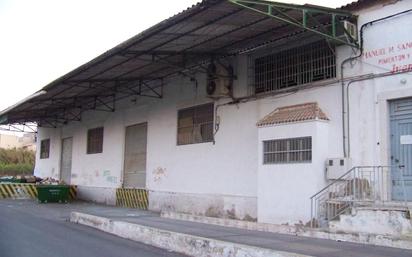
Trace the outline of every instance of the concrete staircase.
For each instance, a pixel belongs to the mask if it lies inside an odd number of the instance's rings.
[[[406,206],[389,207],[385,206],[352,206],[349,212],[339,215],[339,218],[334,220],[329,221],[328,227],[330,232],[337,233],[360,233],[381,235],[399,238],[409,238],[412,234],[412,225],[409,208]]]
[[[389,194],[387,178],[390,174],[391,167],[385,166],[361,166],[353,168],[311,197],[312,207],[312,211],[311,226],[329,228],[335,231],[351,233],[356,232],[380,233],[394,235],[408,234],[410,226],[410,207],[407,202],[392,202],[387,200]],[[363,225],[368,224],[369,230]]]

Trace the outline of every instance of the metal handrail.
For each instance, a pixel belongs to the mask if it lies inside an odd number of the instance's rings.
[[[311,219],[310,223],[313,228],[316,222],[317,226],[320,226],[322,222],[328,222],[333,219],[334,219],[358,203],[368,203],[387,200],[384,196],[388,191],[386,176],[390,175],[391,168],[403,168],[403,166],[390,165],[392,166],[356,166],[351,168],[351,169],[310,197],[311,203]]]
[[[403,165],[398,165],[400,166],[395,165],[393,166],[357,166],[353,167],[348,171],[338,178],[336,179],[332,182],[316,193],[309,198],[311,199],[334,184],[337,183],[354,170],[358,168],[388,168],[397,167],[401,168],[405,166]]]
[[[327,189],[331,186],[336,183],[340,180],[341,180],[347,175],[353,171],[356,167],[352,167],[351,169],[338,178],[336,179],[332,182],[316,193],[310,197],[310,199],[314,199],[313,198],[321,193]]]

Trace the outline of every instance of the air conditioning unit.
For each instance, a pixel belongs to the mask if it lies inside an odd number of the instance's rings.
[[[357,41],[358,37],[357,25],[351,22],[347,21],[343,21],[343,27],[347,32],[348,34],[345,33],[343,29],[338,29],[337,32],[337,37],[338,37],[343,40],[346,40],[350,42],[349,35],[353,40]]]
[[[352,168],[352,160],[349,158],[331,158],[326,160],[326,178],[330,180],[334,180],[338,179]]]
[[[217,98],[226,97],[230,96],[232,90],[233,80],[233,67],[229,65],[227,67],[221,64],[217,63],[211,63],[208,67],[207,73],[207,77],[206,90],[208,96],[212,98]]]
[[[358,38],[358,36],[357,25],[348,21],[344,21],[344,27],[348,33],[353,39],[357,40]]]

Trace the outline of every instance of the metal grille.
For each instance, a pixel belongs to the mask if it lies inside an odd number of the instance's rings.
[[[334,51],[325,41],[320,41],[303,46],[268,55],[257,57],[253,57],[249,62],[249,82],[252,93],[256,94],[273,91],[322,80],[336,77],[336,61]]]
[[[263,150],[264,155],[263,162],[265,164],[291,163],[308,162],[312,161],[312,141],[311,137],[306,137],[302,138],[285,139],[277,140],[264,141]]]
[[[178,136],[177,141],[178,145],[192,144],[197,143],[209,142],[213,141],[213,121],[214,105],[213,103],[207,104],[193,107],[181,110],[178,111]]]
[[[98,127],[100,128],[96,128],[88,130],[87,145],[87,154],[91,154],[102,153],[103,151],[103,142],[104,128],[102,127]]]

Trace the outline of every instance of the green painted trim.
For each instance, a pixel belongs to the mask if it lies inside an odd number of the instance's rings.
[[[233,3],[243,2],[243,3],[247,4],[266,5],[270,5],[281,8],[299,10],[303,10],[312,11],[317,13],[334,14],[341,16],[346,16],[352,18],[356,18],[358,17],[350,12],[342,10],[337,10],[337,9],[320,6],[307,4],[303,5],[292,4],[277,2],[268,1],[260,0],[227,0]]]
[[[340,44],[349,45],[349,46],[359,48],[359,44],[357,43],[355,39],[351,38],[350,42],[343,40],[336,36],[336,31],[337,23],[339,23],[339,18],[350,19],[357,19],[357,16],[351,14],[347,12],[329,8],[315,6],[309,5],[298,5],[281,3],[264,1],[254,0],[227,0],[230,2],[237,5],[242,7],[262,14],[281,21],[294,26],[301,28],[319,35],[333,42]],[[328,34],[316,29],[307,26],[307,14],[310,13],[318,13],[331,15],[332,29],[332,33]],[[282,10],[286,10],[285,9],[302,11],[302,22],[300,22],[295,19],[291,18],[287,13]],[[265,7],[267,11],[263,11],[259,9],[253,7],[250,5],[257,5]],[[283,17],[273,14],[273,9],[280,13]],[[349,36],[349,35],[345,29],[345,33]]]

